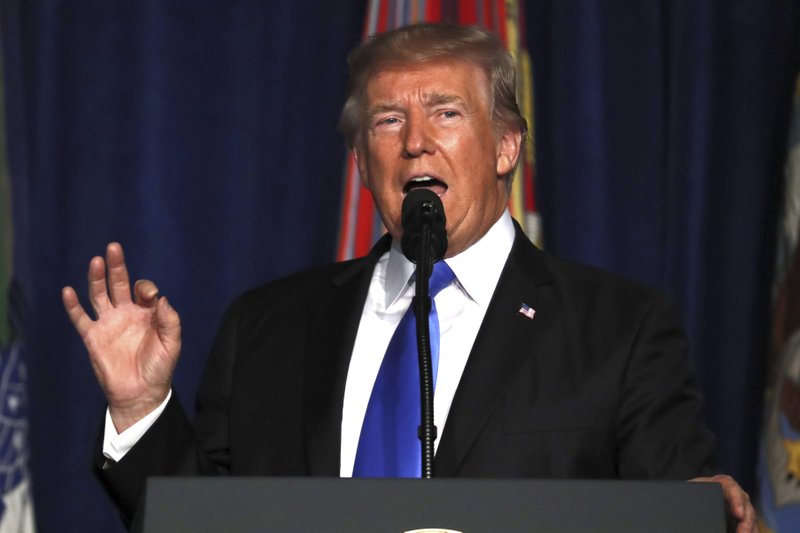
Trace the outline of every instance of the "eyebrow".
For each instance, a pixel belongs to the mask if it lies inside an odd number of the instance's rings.
[[[451,94],[439,93],[431,93],[430,95],[426,95],[424,99],[427,106],[433,106],[445,104],[451,104],[453,103],[464,104],[464,100],[459,96]]]
[[[386,103],[384,104],[379,104],[369,109],[367,114],[368,118],[385,112],[398,111],[402,109],[400,105],[394,104]]]

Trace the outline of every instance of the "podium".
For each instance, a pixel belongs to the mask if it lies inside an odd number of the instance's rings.
[[[160,477],[148,479],[143,521],[144,533],[207,532],[245,533],[254,532],[385,532],[402,533],[430,528],[435,531],[455,531],[465,533],[490,533],[523,531],[555,533],[594,532],[642,532],[723,533],[725,529],[724,503],[720,486],[714,483],[701,483],[650,481],[419,479],[263,478],[256,477],[175,478]]]

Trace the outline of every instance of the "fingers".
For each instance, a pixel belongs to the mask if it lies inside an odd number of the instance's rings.
[[[97,256],[91,259],[88,272],[88,290],[90,302],[98,317],[111,307],[132,302],[129,276],[125,262],[122,247],[119,243],[110,243],[107,247],[105,261],[103,257]],[[134,288],[134,293],[137,304],[147,307],[155,306],[158,296],[158,290],[153,282],[146,280],[138,280]],[[79,305],[76,298],[75,304]]]
[[[750,533],[756,531],[756,514],[748,495],[733,478],[727,475],[715,475],[709,480],[721,484],[726,505],[730,514],[735,520],[737,533]]]
[[[87,276],[88,280],[88,292],[90,302],[97,316],[105,311],[111,304],[109,300],[106,283],[105,263],[102,257],[97,256],[91,259]]]
[[[737,529],[737,533],[758,533],[757,524],[757,519],[755,510],[748,497],[744,508],[745,510]],[[746,492],[744,496],[747,496]]]
[[[734,479],[729,476],[723,475],[718,476],[714,476],[714,480],[722,484],[724,496],[731,514],[736,520],[737,524],[736,533],[750,533],[756,531],[756,514],[751,502],[749,496],[738,484]]]
[[[77,331],[83,338],[93,322],[84,310],[80,304],[75,290],[71,287],[64,287],[62,290],[62,300],[66,311],[70,319]]]
[[[122,247],[119,243],[111,243],[107,246],[106,255],[106,259],[108,274],[108,281],[110,298],[113,305],[119,305],[131,302],[130,280],[124,258]]]
[[[151,307],[157,304],[159,293],[158,288],[152,281],[146,280],[137,280],[134,285],[134,298],[137,304],[146,307]]]
[[[736,518],[740,520],[744,518],[746,514],[746,508],[749,503],[749,497],[734,480],[730,476],[724,475],[719,475],[711,478],[722,485],[724,496],[732,515]]]
[[[756,513],[749,496],[730,475],[716,475],[712,477],[701,477],[690,480],[696,482],[714,482],[719,483],[722,487],[725,502],[729,517],[734,519],[737,533],[757,533],[756,523],[757,519]]]

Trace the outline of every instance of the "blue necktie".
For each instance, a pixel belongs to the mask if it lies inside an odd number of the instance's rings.
[[[419,373],[415,318],[412,304],[403,316],[389,344],[373,388],[361,432],[352,477],[421,477],[421,449],[417,431],[421,419]],[[433,378],[435,387],[438,365],[440,332],[434,297],[454,280],[455,275],[445,261],[439,261],[434,266],[429,285],[431,304],[429,321]]]

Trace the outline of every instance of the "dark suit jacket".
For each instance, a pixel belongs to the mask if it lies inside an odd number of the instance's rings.
[[[709,470],[715,440],[703,421],[702,402],[687,362],[685,337],[676,310],[656,291],[590,267],[574,264],[536,249],[518,229],[515,242],[459,384],[435,459],[436,477],[637,478],[688,479]],[[197,416],[192,427],[176,399],[171,400],[164,414],[119,464],[105,465],[98,451],[97,464],[99,475],[127,518],[135,511],[147,475],[215,474],[289,476],[298,475],[339,476],[341,408],[348,364],[375,261],[389,246],[384,238],[367,257],[291,276],[243,294],[228,310],[213,348],[197,395]],[[536,309],[533,320],[518,313],[523,302]]]

